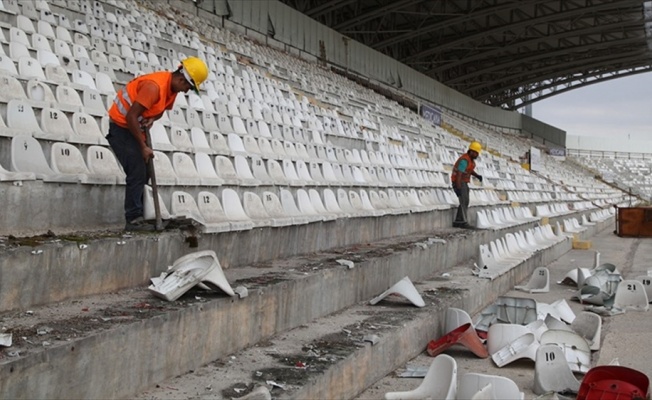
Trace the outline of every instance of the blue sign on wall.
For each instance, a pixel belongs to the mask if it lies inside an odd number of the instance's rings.
[[[424,104],[420,104],[420,115],[424,118],[429,121],[436,126],[441,126],[441,109],[437,107],[431,106]]]

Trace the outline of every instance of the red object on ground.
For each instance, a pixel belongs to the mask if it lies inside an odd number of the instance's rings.
[[[649,384],[649,380],[647,376],[641,372],[627,367],[607,365],[594,367],[587,372],[580,386],[576,400],[623,400],[646,399],[648,395]]]
[[[457,328],[438,339],[430,341],[427,347],[427,351],[430,356],[435,357],[447,349],[456,344],[460,344],[466,347],[470,350],[477,356],[481,358],[485,358],[489,357],[488,351],[482,343],[471,323],[467,323]]]

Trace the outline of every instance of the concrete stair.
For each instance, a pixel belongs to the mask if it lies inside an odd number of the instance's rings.
[[[382,325],[378,319],[389,318],[387,331],[380,331],[381,341],[372,347],[346,344],[341,360],[349,360],[345,367],[325,365],[311,385],[302,384],[287,393],[288,397],[351,397],[424,348],[426,343],[437,335],[438,315],[449,306],[478,310],[528,276],[536,266],[553,260],[571,248],[570,239],[540,253],[492,282],[471,277],[471,267],[478,245],[517,228],[496,231],[436,229],[426,235],[414,235],[283,258],[225,270],[231,286],[245,285],[250,295],[242,300],[217,293],[191,292],[171,304],[152,297],[141,285],[127,290],[84,297],[82,286],[64,302],[6,313],[2,317],[2,325],[14,334],[14,346],[2,352],[0,390],[4,398],[67,398],[132,397],[169,379],[198,369],[237,352],[259,348],[276,335],[290,334],[303,325],[317,323],[333,314],[348,315],[341,326],[334,323],[331,330],[315,329],[305,340],[306,347],[330,332],[340,341],[343,327],[360,336],[346,326]],[[384,300],[379,307],[366,306],[366,302],[406,275],[416,283],[427,303],[425,311],[408,306],[391,306]],[[145,255],[160,249],[160,242],[145,236],[139,240]],[[588,228],[582,236],[587,237],[611,224],[610,220]],[[439,293],[460,289],[458,294],[440,299],[436,292],[423,294],[425,289],[438,289]],[[380,362],[374,352],[390,345],[379,354],[391,354],[392,363]],[[338,258],[354,261],[355,267],[350,269],[337,263]],[[437,280],[444,271],[454,274],[450,281]],[[103,265],[93,267],[96,272],[116,261],[108,258]],[[279,369],[269,360],[256,365]],[[441,238],[447,242],[427,244],[429,238]],[[340,392],[324,392],[332,385]],[[72,280],[71,288],[84,282]],[[477,282],[473,290],[468,290],[470,282]],[[454,282],[464,285],[457,287],[447,286]],[[347,383],[331,385],[330,380]],[[414,331],[400,331],[408,326]],[[34,256],[27,252],[24,259]],[[372,366],[368,372],[363,365]]]

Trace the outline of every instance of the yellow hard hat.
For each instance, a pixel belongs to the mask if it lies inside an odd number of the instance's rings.
[[[181,61],[182,69],[184,76],[193,86],[193,90],[198,93],[200,85],[205,81],[209,73],[208,68],[204,61],[196,57],[189,57]]]
[[[479,155],[482,150],[482,147],[480,143],[476,141],[473,141],[469,146],[469,150],[472,150],[478,153]]]

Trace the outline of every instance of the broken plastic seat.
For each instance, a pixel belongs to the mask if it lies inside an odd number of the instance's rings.
[[[524,358],[528,358],[534,361],[536,357],[536,352],[539,346],[539,343],[536,339],[534,333],[526,333],[510,342],[505,346],[499,349],[491,355],[493,361],[498,367],[502,367],[516,360]]]
[[[156,216],[155,213],[155,209],[153,193],[151,186],[145,184],[145,189],[143,195],[143,208],[144,212],[143,216],[145,220],[155,220]],[[170,214],[165,205],[162,198],[160,193],[158,193],[158,200],[162,219],[166,220],[171,218]]]
[[[410,279],[406,276],[398,282],[375,298],[370,301],[370,305],[375,305],[386,297],[392,294],[398,294],[406,298],[413,304],[418,307],[424,307],[425,303],[423,299]]]
[[[649,379],[645,374],[640,371],[621,366],[611,365],[605,366],[597,366],[589,370],[582,381],[577,394],[577,400],[586,400],[599,399],[604,400],[647,399],[649,388]]]
[[[536,320],[537,318],[537,303],[534,299],[510,297],[506,296],[501,296],[495,301],[498,321],[514,324],[525,325]]]
[[[583,311],[574,319],[570,326],[572,330],[588,341],[591,351],[600,350],[602,318],[595,313]]]
[[[515,382],[508,378],[501,376],[476,373],[466,373],[460,380],[458,387],[457,400],[468,400],[480,398],[521,400],[524,399],[524,393],[520,391]],[[483,393],[483,397],[476,397],[476,393],[486,391],[487,384],[491,386],[491,393]]]
[[[465,323],[436,340],[431,340],[428,344],[427,351],[430,356],[434,357],[456,344],[460,344],[472,351],[477,356],[481,358],[485,358],[489,357],[489,353],[478,336],[471,323]]]
[[[450,332],[467,323],[473,323],[469,315],[466,311],[456,308],[450,307],[446,310],[445,317],[445,321],[444,332]]]
[[[496,323],[490,326],[487,332],[487,349],[490,355],[495,353],[502,348],[517,338],[531,332],[533,332],[525,326],[516,324]]]
[[[525,291],[531,293],[544,293],[549,292],[549,272],[548,268],[544,267],[537,267],[533,272],[531,277],[526,285],[521,285],[515,286],[515,289]]]
[[[411,391],[395,392],[390,392],[385,394],[385,399],[389,400],[398,399],[408,400],[413,399],[415,400],[428,398],[446,400],[453,400],[456,398],[457,386],[457,364],[454,358],[444,354],[439,354],[432,362],[425,377],[417,388]]]
[[[644,286],[642,282],[638,280],[624,280],[620,282],[616,291],[614,300],[613,307],[620,310],[631,311],[649,311],[649,300]]]
[[[645,289],[648,299],[649,302],[652,302],[652,276],[648,275],[640,275],[642,276],[637,276],[635,279],[639,281],[643,284],[643,286]]]
[[[590,369],[591,357],[591,351],[588,342],[583,337],[572,331],[550,329],[542,334],[540,341],[541,345],[548,344],[557,344],[562,350],[570,368],[574,372],[585,373]]]
[[[539,345],[536,353],[535,360],[535,373],[533,390],[535,394],[541,395],[547,392],[553,392],[565,394],[568,393],[577,393],[581,383],[576,379],[567,362],[564,354],[561,348],[554,344]]]
[[[197,285],[204,289],[220,289],[230,296],[235,296],[234,292],[227,280],[224,274],[214,251],[210,250],[206,250],[189,254],[177,259],[169,269],[159,277],[152,279],[152,284],[148,288],[154,295],[169,301],[173,301],[177,299],[194,286]]]

